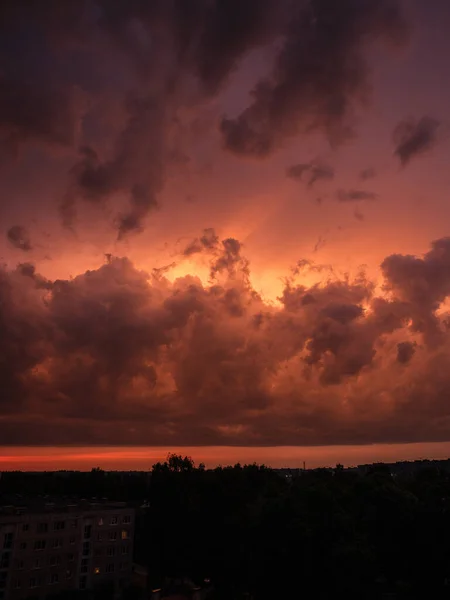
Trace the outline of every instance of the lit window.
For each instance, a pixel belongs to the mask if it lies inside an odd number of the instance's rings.
[[[100,574],[100,569],[99,567],[95,567],[94,569],[94,573],[96,574]]]
[[[121,534],[122,540],[124,540],[128,539],[128,531],[124,530],[122,530]]]

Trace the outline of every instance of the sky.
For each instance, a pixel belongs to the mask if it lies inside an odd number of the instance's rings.
[[[90,461],[113,468],[137,468],[175,448],[209,464],[252,460],[273,464],[344,462],[351,463],[446,455],[450,435],[450,296],[449,105],[450,5],[444,0],[57,0],[3,0],[0,9],[0,443],[3,468],[61,468],[62,463],[86,467]]]

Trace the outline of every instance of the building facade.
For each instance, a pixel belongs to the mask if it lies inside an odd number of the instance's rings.
[[[0,600],[16,600],[28,598],[42,598],[48,595],[72,589],[86,590],[109,585],[117,591],[126,587],[131,582],[134,527],[135,517],[134,510],[123,503],[99,503],[82,502],[73,504],[49,503],[36,507],[0,507]]]

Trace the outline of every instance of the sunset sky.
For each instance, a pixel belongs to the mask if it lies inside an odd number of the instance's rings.
[[[0,468],[146,468],[174,449],[210,465],[249,461],[277,465],[369,462],[450,455],[450,166],[450,3],[445,0],[47,0],[3,0],[0,13]]]

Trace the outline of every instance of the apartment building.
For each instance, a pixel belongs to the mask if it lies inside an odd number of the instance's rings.
[[[30,598],[40,598],[67,590],[76,589],[86,590],[110,584],[117,593],[131,582],[134,527],[134,510],[123,503],[97,502],[46,502],[30,503],[24,506],[0,506],[0,600],[16,600]]]

